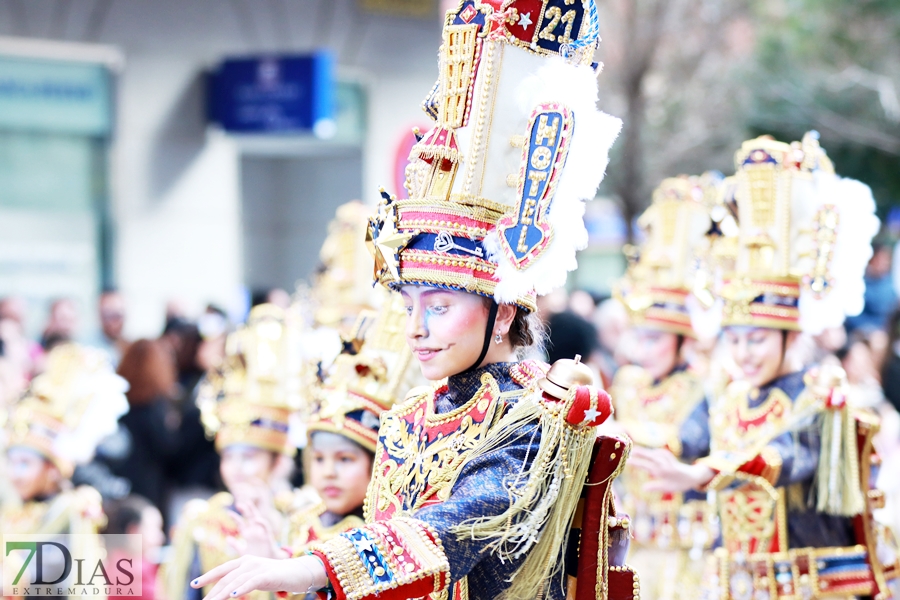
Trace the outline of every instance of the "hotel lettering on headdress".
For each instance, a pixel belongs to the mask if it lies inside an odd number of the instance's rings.
[[[569,141],[574,125],[574,118],[567,108],[556,104],[543,107],[534,113],[530,122],[528,142],[523,149],[522,172],[517,183],[518,193],[518,203],[515,221],[508,217],[501,219],[498,225],[502,247],[511,260],[519,267],[526,266],[531,259],[548,244],[552,230],[544,218],[550,207],[560,172],[565,164]]]

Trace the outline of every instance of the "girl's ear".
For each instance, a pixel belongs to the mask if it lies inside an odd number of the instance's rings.
[[[507,335],[510,329],[517,312],[517,307],[513,304],[499,304],[497,314],[495,321],[495,329],[505,336]]]

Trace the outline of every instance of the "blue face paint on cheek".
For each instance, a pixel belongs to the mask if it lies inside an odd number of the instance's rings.
[[[430,309],[425,309],[424,314],[424,326],[426,337],[430,337],[430,325],[431,319],[434,315]]]

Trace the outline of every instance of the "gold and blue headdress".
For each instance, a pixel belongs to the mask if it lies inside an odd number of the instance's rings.
[[[377,315],[367,311],[360,315],[353,332],[345,343],[343,352],[335,359],[315,391],[311,418],[307,425],[307,432],[325,431],[338,434],[348,438],[374,453],[376,448],[381,415],[399,401],[415,382],[409,381],[415,369],[411,369],[412,353],[406,341],[404,327],[407,314],[399,294],[390,293]]]
[[[564,284],[567,272],[576,268],[575,252],[587,245],[583,201],[593,198],[608,163],[608,153],[622,122],[597,110],[597,66],[591,62],[600,37],[595,0],[464,0],[446,15],[439,57],[440,77],[423,106],[436,123],[413,147],[406,173],[407,198],[398,200],[384,192],[377,218],[372,218],[367,238],[376,260],[374,279],[392,288],[410,284],[444,287],[493,297],[498,303],[514,303],[527,310],[535,309],[535,294],[544,294]]]
[[[736,243],[728,239],[734,255],[729,258],[730,268],[721,274],[717,292],[722,306],[721,326],[744,325],[818,333],[827,328],[841,326],[846,316],[858,314],[863,309],[864,271],[872,253],[871,240],[880,228],[870,188],[860,182],[835,175],[833,165],[819,145],[817,135],[812,132],[806,134],[801,142],[784,143],[765,137],[746,141],[735,155],[734,200],[737,219]]]
[[[302,408],[304,397],[302,392],[303,368],[299,338],[299,325],[293,322],[291,313],[271,304],[263,304],[252,308],[246,324],[229,336],[226,343],[226,358],[222,366],[209,372],[198,393],[197,404],[201,412],[201,419],[208,435],[215,435],[216,448],[220,451],[229,446],[239,444],[252,446],[292,456],[296,451],[289,434],[292,413]]]
[[[632,249],[629,268],[614,290],[615,295],[627,309],[633,325],[652,328],[687,336],[694,337],[688,300],[696,285],[704,286],[704,271],[700,268],[708,249],[707,235],[713,226],[709,211],[715,206],[721,178],[709,173],[701,177],[683,176],[665,179],[654,192],[651,206],[640,216],[638,224],[647,236],[639,247]]]

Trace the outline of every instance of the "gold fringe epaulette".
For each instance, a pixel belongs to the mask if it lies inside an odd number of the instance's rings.
[[[503,597],[510,599],[534,598],[536,590],[543,590],[561,566],[559,561],[589,468],[596,432],[592,427],[574,427],[567,422],[566,412],[543,401],[539,391],[528,391],[494,426],[483,443],[466,459],[469,463],[500,448],[535,425],[539,429],[540,441],[530,470],[520,476],[520,480],[511,484],[514,501],[506,511],[494,517],[474,519],[453,529],[458,538],[488,540],[487,550],[514,560],[528,554]]]

